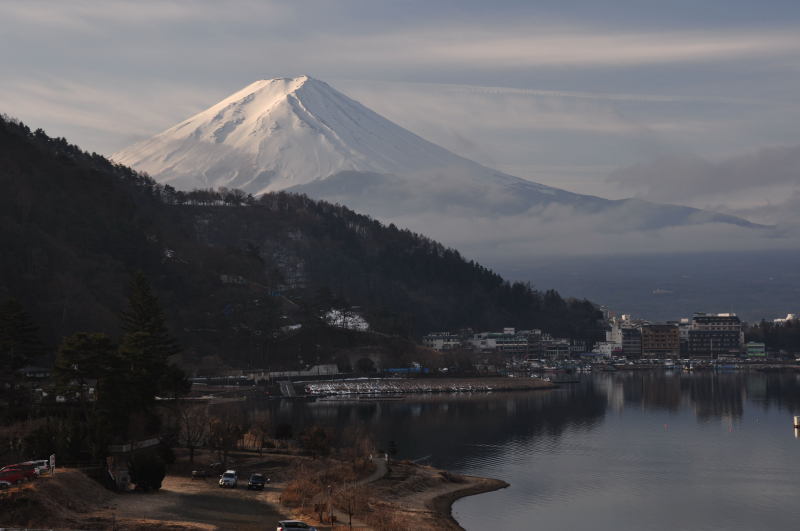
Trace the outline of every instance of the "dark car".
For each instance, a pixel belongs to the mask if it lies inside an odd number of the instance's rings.
[[[317,531],[317,528],[309,525],[301,521],[291,520],[278,521],[277,531],[288,531],[302,529],[308,531]]]
[[[258,473],[255,473],[250,476],[248,483],[248,489],[263,490],[265,486],[270,480],[262,474]]]
[[[197,479],[205,479],[209,477],[211,475],[204,469],[199,469],[197,470],[192,470],[191,475],[192,480]]]

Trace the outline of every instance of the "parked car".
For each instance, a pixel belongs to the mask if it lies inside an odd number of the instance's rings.
[[[205,479],[209,477],[209,473],[204,469],[199,469],[197,470],[192,470],[191,474],[192,480],[197,479]]]
[[[248,483],[248,490],[252,489],[257,490],[263,490],[266,484],[270,482],[269,478],[265,478],[264,474],[255,473],[251,474]]]
[[[10,484],[17,484],[21,483],[27,479],[25,474],[23,471],[15,469],[7,469],[9,470],[0,471],[0,481],[6,482]]]
[[[238,480],[238,476],[235,470],[227,470],[220,476],[219,485],[221,487],[225,487],[236,488]]]
[[[19,471],[23,476],[25,480],[30,480],[34,479],[38,476],[33,465],[19,463],[17,464],[9,465],[0,469],[0,473],[11,471]]]
[[[304,529],[310,531],[317,531],[317,528],[309,525],[301,521],[291,520],[287,520],[278,522],[277,531],[287,531],[299,529]]]
[[[49,464],[49,460],[34,460],[30,461],[27,461],[21,464],[25,465],[29,465],[33,466],[36,473],[40,475],[48,473],[50,468]]]
[[[0,490],[8,488],[13,485],[12,484],[12,483],[6,480],[0,480]]]

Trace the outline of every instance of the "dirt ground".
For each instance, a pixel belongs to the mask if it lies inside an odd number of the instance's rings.
[[[190,529],[215,530],[260,530],[274,528],[277,521],[289,516],[271,501],[282,488],[290,457],[281,456],[262,458],[255,456],[242,459],[234,466],[239,474],[239,485],[237,489],[220,488],[215,477],[202,480],[191,480],[191,465],[179,466],[165,478],[161,490],[155,493],[142,493],[138,492],[114,493],[107,490],[77,470],[61,469],[52,477],[44,477],[0,493],[0,526],[49,527],[79,529],[110,529],[115,526],[121,530]],[[262,491],[249,491],[246,487],[250,472],[262,472],[268,477],[278,479]]]
[[[278,520],[299,517],[323,530],[332,529],[299,508],[293,511],[280,505],[281,492],[295,473],[293,466],[305,457],[275,454],[242,454],[233,456],[235,462],[229,466],[237,470],[240,484],[237,489],[219,488],[216,475],[204,480],[191,480],[191,469],[214,460],[210,455],[201,455],[195,466],[181,459],[164,480],[161,490],[155,493],[112,493],[77,470],[62,469],[53,477],[40,479],[0,493],[0,527],[26,527],[72,529],[117,529],[129,531],[170,530],[273,530]],[[381,462],[372,474],[361,481],[368,490],[367,500],[369,509],[355,519],[360,529],[423,531],[460,528],[450,515],[451,503],[460,497],[498,489],[507,486],[503,481],[459,475],[407,462],[392,463],[389,472]],[[245,485],[251,472],[264,473],[271,481],[264,491],[248,491]],[[338,513],[339,522],[347,521]],[[347,529],[340,523],[335,529]]]
[[[118,518],[129,520],[144,517],[151,520],[174,521],[196,524],[203,529],[221,529],[261,530],[275,526],[278,521],[287,517],[277,506],[267,501],[270,491],[276,491],[281,487],[269,486],[263,491],[251,491],[246,488],[247,478],[240,477],[241,482],[237,489],[219,488],[214,477],[207,480],[193,480],[184,477],[168,476],[165,480],[160,491],[153,494],[127,494],[114,497],[111,510]]]
[[[189,463],[184,455],[178,455],[178,462],[172,466],[158,493],[148,494],[126,494],[115,497],[112,509],[118,517],[126,520],[144,516],[149,519],[190,523],[202,529],[235,530],[268,529],[276,526],[277,522],[291,516],[275,502],[289,474],[289,466],[296,457],[272,454],[234,454],[229,461],[228,467],[236,470],[239,476],[237,489],[219,487],[217,474],[205,479],[191,479],[191,470],[217,460],[216,456],[200,452],[195,458],[195,463]],[[262,473],[271,480],[263,491],[247,490],[247,481],[250,474],[256,472]]]

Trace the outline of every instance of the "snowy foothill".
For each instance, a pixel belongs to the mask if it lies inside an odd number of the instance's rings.
[[[327,324],[334,327],[364,332],[370,329],[369,324],[362,316],[355,312],[351,311],[336,309],[331,309],[324,316]]]

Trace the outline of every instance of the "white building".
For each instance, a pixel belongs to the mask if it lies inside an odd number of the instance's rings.
[[[618,344],[614,342],[608,341],[602,341],[596,343],[592,351],[605,357],[609,358],[615,355],[621,355],[622,351],[621,342]]]
[[[797,315],[793,313],[789,313],[785,318],[778,318],[773,320],[773,323],[779,325],[784,325],[791,321],[797,321],[798,319]]]
[[[440,351],[452,350],[461,347],[461,337],[457,334],[446,332],[435,332],[427,335],[423,337],[423,345],[434,350]]]

